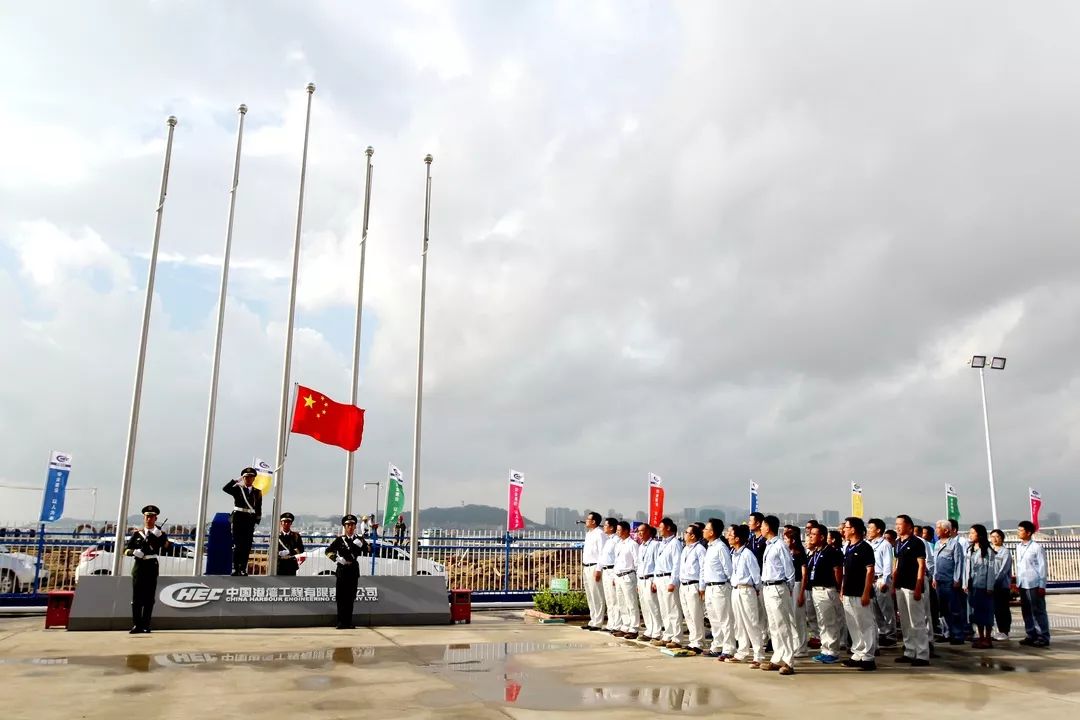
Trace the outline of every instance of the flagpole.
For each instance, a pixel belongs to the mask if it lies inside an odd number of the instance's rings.
[[[351,389],[351,402],[355,407],[358,403],[358,385],[361,333],[366,247],[373,167],[371,161],[374,150],[370,145],[365,152],[367,159],[362,231],[360,246],[360,260],[356,310]],[[355,459],[354,452],[347,452],[343,514],[349,514],[352,499]]]
[[[276,458],[278,469],[276,473],[271,517],[271,521],[279,516],[283,493],[284,459],[288,438],[288,424],[292,344],[293,340],[296,297],[304,196],[312,100],[315,89],[314,83],[309,83],[306,88],[307,96],[307,103],[296,220],[292,264],[290,292],[281,391],[281,397]],[[271,551],[268,555],[268,575],[276,575],[278,554]]]
[[[220,359],[227,292],[236,199],[239,176],[244,119],[248,108],[244,103],[238,107],[239,118],[231,188],[229,192],[229,203],[220,290],[215,342],[212,364],[211,385],[204,448],[195,542],[195,553],[192,576],[200,576],[203,570],[203,547],[206,537],[205,529],[216,411],[216,404],[219,380]]]
[[[409,551],[410,559],[410,575],[417,575],[417,550],[420,527],[419,521],[420,503],[419,496],[423,370],[426,288],[430,217],[431,183],[431,173],[430,168],[433,161],[432,154],[427,154],[424,159],[426,166],[426,188],[425,211],[422,251],[421,286],[419,317],[419,336],[418,345],[414,435],[413,442],[413,473]]]
[[[177,121],[175,115],[167,118],[168,132],[156,216],[155,227],[149,265],[147,285],[144,305],[133,395],[126,446],[124,466],[115,534],[115,548],[119,551],[125,541],[126,530],[136,442],[148,335],[164,206],[171,160],[174,131]],[[117,551],[113,553],[112,574],[118,577],[121,573],[123,554]]]
[[[997,511],[992,459],[990,435],[987,406],[984,373],[984,369],[979,367],[980,373],[980,382],[984,421],[985,437],[990,493],[992,520],[995,528],[999,527]]]

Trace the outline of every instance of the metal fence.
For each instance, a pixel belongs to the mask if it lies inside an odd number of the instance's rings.
[[[536,591],[549,587],[552,579],[567,578],[570,590],[581,590],[581,554],[584,532],[525,531],[513,533],[428,529],[418,540],[418,571],[446,576],[448,587],[472,589],[477,599],[529,600]],[[90,536],[71,533],[48,532],[34,537],[0,538],[0,603],[19,604],[42,602],[49,591],[75,589],[77,575],[108,573],[112,563],[113,536]],[[1046,552],[1051,585],[1080,587],[1080,535],[1075,528],[1064,528],[1073,531],[1037,536]],[[398,546],[392,538],[371,538],[372,556],[364,559],[361,573],[375,575],[405,575],[409,574],[408,539]],[[335,535],[302,534],[307,551],[299,574],[329,574],[333,568],[322,552]],[[166,574],[187,575],[193,567],[193,543],[177,540],[182,547],[161,571]],[[266,574],[269,535],[256,535],[248,567],[249,575]],[[1010,537],[1005,544],[1014,550],[1016,537]]]

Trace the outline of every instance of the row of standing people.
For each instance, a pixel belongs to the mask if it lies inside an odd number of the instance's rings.
[[[682,533],[668,517],[656,528],[641,524],[632,538],[630,523],[590,513],[585,521],[588,530],[582,556],[582,577],[591,612],[586,630],[606,630],[613,635],[790,675],[795,671],[795,657],[806,657],[809,645],[821,647],[814,661],[874,671],[881,646],[895,645],[898,614],[905,652],[895,660],[917,667],[929,665],[934,626],[931,597],[947,609],[946,637],[952,644],[963,644],[969,615],[961,600],[970,599],[970,621],[979,629],[974,648],[989,647],[995,596],[1000,598],[1001,577],[1011,578],[1012,564],[1008,550],[993,548],[983,526],[973,526],[967,546],[960,545],[949,521],[938,522],[938,538],[934,546],[920,536],[908,515],[896,518],[895,545],[887,539],[883,521],[872,519],[869,527],[859,518],[848,518],[837,532],[815,522],[808,523],[806,548],[798,527],[781,527],[776,517],[753,513],[745,525],[727,527],[717,519],[687,526]],[[1035,528],[1021,522],[1017,569],[1027,636],[1022,645],[1044,646],[1050,642],[1045,607],[1046,564],[1042,547],[1030,540]],[[705,647],[704,618],[712,628],[712,643]],[[850,649],[850,658],[839,659],[842,647]]]

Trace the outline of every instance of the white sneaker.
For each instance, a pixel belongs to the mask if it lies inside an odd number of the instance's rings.
[[[1007,641],[1009,637],[1007,634],[1000,632],[995,632],[992,636],[993,640],[998,641]]]

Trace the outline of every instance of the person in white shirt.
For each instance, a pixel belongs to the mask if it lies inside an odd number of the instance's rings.
[[[615,551],[618,543],[617,530],[618,520],[609,517],[604,520],[602,528],[605,540],[599,554],[598,566],[602,573],[602,583],[607,611],[607,621],[603,628],[606,631],[612,633],[618,630],[621,619],[621,614],[616,587],[614,570],[615,560]]]
[[[702,537],[701,530],[695,525],[688,525],[684,532],[685,546],[680,558],[679,579],[680,598],[689,635],[687,649],[696,654],[703,652],[704,632],[704,586],[702,582],[702,572],[706,550],[701,543]]]
[[[637,544],[631,536],[629,523],[625,521],[618,521],[618,544],[616,545],[614,562],[615,586],[617,591],[620,616],[617,630],[612,633],[615,637],[623,637],[633,640],[637,638],[640,621],[640,608],[637,590],[636,568]]]
[[[650,643],[662,635],[662,620],[657,593],[653,580],[659,543],[655,538],[655,529],[646,523],[637,528],[639,541],[636,568],[639,601],[645,626],[645,632],[641,639]]]
[[[1047,565],[1044,550],[1041,544],[1032,539],[1036,529],[1031,521],[1021,521],[1018,526],[1018,537],[1020,542],[1016,550],[1016,576],[1020,594],[1022,614],[1024,619],[1026,636],[1019,644],[1034,647],[1048,647],[1050,643],[1050,633],[1045,600],[1047,577]]]
[[[794,567],[790,553],[778,534],[780,523],[776,516],[770,515],[765,517],[763,526],[766,543],[761,574],[768,626],[774,650],[771,661],[761,664],[761,670],[778,670],[783,675],[794,675],[796,639],[791,592],[791,587],[795,577]]]
[[[582,553],[582,583],[587,599],[591,617],[582,629],[595,631],[601,629],[606,609],[606,603],[603,590],[602,570],[599,565],[600,553],[607,538],[600,526],[602,518],[598,512],[589,512],[585,519],[586,535]]]
[[[732,567],[730,551],[722,536],[724,524],[720,519],[711,518],[705,523],[704,538],[708,543],[704,561],[703,576],[705,591],[705,611],[710,622],[713,638],[709,650],[703,654],[710,657],[717,657],[722,661],[735,655],[734,618],[731,600],[731,575]]]
[[[731,577],[733,609],[735,621],[736,651],[733,657],[726,658],[726,662],[735,663],[745,662],[748,656],[748,649],[752,651],[751,668],[759,668],[763,658],[764,643],[762,633],[762,619],[759,613],[759,604],[758,595],[761,584],[759,562],[749,547],[750,531],[747,525],[729,527],[728,538],[732,546],[732,573]]]
[[[884,539],[885,525],[881,518],[871,518],[866,524],[866,541],[870,544],[875,556],[875,592],[873,606],[878,635],[874,648],[875,652],[878,645],[885,647],[896,646],[896,615],[895,598],[890,588],[894,562],[894,547]]]
[[[670,518],[665,518],[661,521],[660,530],[661,539],[656,564],[656,572],[653,582],[656,589],[663,622],[663,633],[660,639],[652,641],[653,645],[679,649],[682,630],[682,612],[679,600],[679,583],[678,572],[680,567],[683,542],[678,536],[677,527]]]

